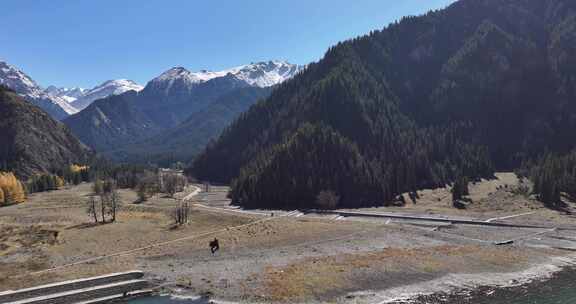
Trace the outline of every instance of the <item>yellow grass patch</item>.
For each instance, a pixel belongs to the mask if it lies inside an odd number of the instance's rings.
[[[475,272],[480,269],[491,269],[496,272],[514,268],[528,261],[528,253],[523,253],[517,249],[476,246],[439,246],[435,247],[414,249],[391,248],[372,253],[348,254],[336,256],[313,258],[308,258],[284,267],[267,267],[264,273],[265,290],[267,299],[274,301],[281,301],[297,299],[305,300],[329,293],[333,293],[345,288],[355,281],[360,270],[364,280],[370,280],[371,276],[382,279],[388,276],[401,281],[403,274],[421,275],[434,274],[441,274],[449,272],[460,273]]]

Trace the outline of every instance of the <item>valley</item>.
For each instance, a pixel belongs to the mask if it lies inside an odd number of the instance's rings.
[[[373,0],[360,5],[334,0],[328,5],[319,1],[241,2],[215,6],[212,2],[132,5],[103,0],[92,8],[82,3],[24,7],[15,1],[7,1],[3,19],[8,45],[0,62],[0,302],[11,304],[98,303],[169,303],[182,298],[193,304],[258,303],[426,304],[574,303],[576,268],[576,4],[575,0],[444,0],[433,1],[405,0],[402,5]]]
[[[426,291],[431,293],[479,285],[507,285],[510,280],[525,280],[550,274],[571,263],[575,246],[576,232],[572,216],[546,209],[538,202],[514,192],[519,182],[513,174],[502,173],[497,180],[483,181],[470,187],[472,200],[470,210],[457,210],[447,201],[442,201],[445,189],[423,190],[417,203],[395,208],[355,210],[359,212],[442,217],[449,219],[446,223],[410,219],[352,216],[344,217],[312,212],[261,210],[243,210],[229,205],[226,187],[211,186],[209,192],[199,191],[204,185],[191,185],[173,199],[156,196],[144,203],[136,204],[137,196],[133,190],[120,190],[123,205],[116,223],[94,226],[86,212],[86,201],[92,190],[91,184],[86,183],[55,191],[31,195],[27,203],[2,208],[0,215],[1,239],[0,264],[2,290],[27,287],[53,282],[134,269],[143,270],[150,281],[160,288],[182,296],[208,295],[215,300],[262,302],[312,302],[373,303]],[[192,204],[190,224],[174,228],[170,212],[183,198]],[[450,224],[449,218],[507,223],[518,227],[483,226],[463,224]],[[221,249],[214,256],[209,252],[208,242],[214,238],[219,238]],[[515,240],[512,244],[497,246],[497,242]],[[549,228],[520,228],[527,224]]]

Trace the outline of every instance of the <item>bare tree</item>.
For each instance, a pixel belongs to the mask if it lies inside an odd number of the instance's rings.
[[[175,207],[175,208],[172,212],[172,216],[174,220],[176,225],[181,225],[189,223],[190,208],[188,202],[182,201],[179,206]]]
[[[144,183],[141,182],[137,184],[136,189],[137,194],[139,203],[147,201],[148,199],[147,185]]]
[[[100,204],[102,223],[106,223],[106,206],[107,206],[106,202],[106,198],[104,194],[102,193],[98,196],[100,196]]]
[[[94,219],[94,223],[96,224],[99,222],[97,212],[97,205],[95,196],[91,196],[89,202],[88,200],[87,214]]]
[[[107,180],[105,181],[100,181],[101,189],[99,194],[100,200],[100,204],[101,222],[106,224],[107,220],[107,216],[111,218],[111,222],[115,222],[117,213],[120,206],[121,201],[117,190],[115,182],[112,180]]]
[[[187,181],[185,177],[178,174],[177,174],[170,173],[163,176],[163,180],[164,192],[168,194],[170,197],[174,197],[175,193],[183,191],[183,190],[187,183]]]
[[[108,211],[111,217],[111,222],[115,222],[117,213],[120,207],[121,201],[120,197],[115,187],[109,195],[108,202],[109,206]]]
[[[137,195],[138,193],[139,202],[144,202],[150,197],[157,193],[159,189],[159,179],[157,175],[151,172],[146,172],[140,176],[136,189]]]
[[[319,207],[319,208],[329,210],[336,209],[338,205],[340,198],[333,191],[327,190],[329,191],[321,191],[317,196],[317,203]]]
[[[168,175],[164,176],[163,180],[164,186],[164,192],[167,193],[170,197],[174,197],[174,195],[177,191],[177,183],[176,178],[175,176],[170,174],[171,175]]]
[[[93,191],[95,195],[101,195],[103,190],[102,179],[101,181],[98,177],[94,182],[93,187]]]

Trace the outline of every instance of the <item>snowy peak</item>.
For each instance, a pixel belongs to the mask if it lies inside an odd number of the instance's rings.
[[[84,95],[88,90],[83,88],[76,87],[72,88],[61,88],[54,86],[50,86],[44,90],[44,92],[50,95],[62,98],[70,103],[74,101]]]
[[[40,98],[42,94],[42,91],[38,85],[27,75],[21,71],[17,68],[5,62],[0,61],[0,84],[10,88],[15,91],[19,94],[25,97],[34,98]]]
[[[68,115],[74,114],[88,106],[95,100],[107,97],[111,95],[118,95],[131,90],[139,91],[144,88],[133,81],[125,79],[110,80],[90,90],[76,87],[72,88],[62,88],[53,86],[43,89],[37,84],[27,75],[17,68],[5,62],[0,61],[0,84],[8,87],[15,91],[29,101],[41,107],[55,117],[61,119]]]
[[[202,83],[212,79],[225,76],[227,74],[224,72],[215,72],[204,70],[197,72],[191,72],[185,68],[181,67],[174,67],[161,74],[160,76],[152,80],[152,82],[157,83],[172,83],[176,81],[181,81],[185,83],[194,84]]]
[[[133,90],[136,91],[140,91],[144,87],[131,80],[125,79],[118,79],[116,80],[109,80],[98,86],[90,90],[87,94],[91,94],[102,91],[107,91],[112,93],[110,94],[121,94],[125,92]]]
[[[197,72],[192,72],[183,67],[173,67],[148,83],[152,87],[153,91],[162,92],[168,96],[170,92],[185,92],[210,81],[211,86],[211,89],[225,91],[233,87],[258,87],[263,88],[276,85],[296,75],[304,67],[281,61],[267,61],[244,65],[220,71],[201,70]],[[109,96],[122,94],[128,91],[140,91],[144,88],[133,81],[125,79],[109,80],[89,90],[81,88],[62,88],[51,86],[44,90],[31,78],[17,68],[5,62],[0,61],[0,85],[4,85],[12,89],[31,102],[41,107],[55,117],[60,119],[84,109],[96,100],[105,98]],[[218,80],[218,82],[211,82],[212,80]]]
[[[73,114],[78,112],[78,110],[71,106],[65,99],[55,96],[46,93],[33,79],[17,68],[5,62],[0,61],[0,84],[10,88],[29,101],[41,107],[56,118],[59,119],[63,118],[67,115]]]
[[[237,70],[234,74],[238,78],[245,81],[252,86],[263,87],[269,87],[283,82],[295,76],[303,67],[296,65],[281,61],[269,61],[267,62],[263,62],[255,63],[237,68]]]
[[[217,78],[226,77],[233,77],[248,84],[246,85],[257,87],[269,87],[280,83],[296,75],[303,67],[296,65],[281,61],[269,61],[265,62],[254,63],[216,72],[212,71],[204,70],[197,72],[192,72],[182,67],[175,67],[170,69],[163,73],[149,83],[157,86],[161,86],[165,88],[170,88],[173,84],[177,82],[190,85],[200,84]]]
[[[84,109],[96,100],[100,99],[105,98],[112,95],[119,95],[128,91],[141,91],[144,87],[131,80],[125,79],[119,79],[117,80],[109,80],[99,85],[94,88],[89,90],[85,90],[82,95],[77,97],[72,103],[74,107],[80,110]]]
[[[154,79],[154,80],[161,81],[166,81],[174,79],[183,79],[188,78],[191,74],[192,73],[185,68],[183,67],[174,67],[161,74],[160,76]]]

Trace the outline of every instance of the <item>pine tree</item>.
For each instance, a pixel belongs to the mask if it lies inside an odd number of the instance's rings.
[[[456,180],[453,185],[452,191],[452,198],[454,202],[462,200],[464,196],[469,195],[469,187],[468,189],[469,182],[467,178],[462,176],[461,176],[456,179]]]
[[[317,203],[319,208],[329,210],[336,209],[338,206],[339,201],[339,197],[332,191],[322,191],[318,194],[317,199]]]

